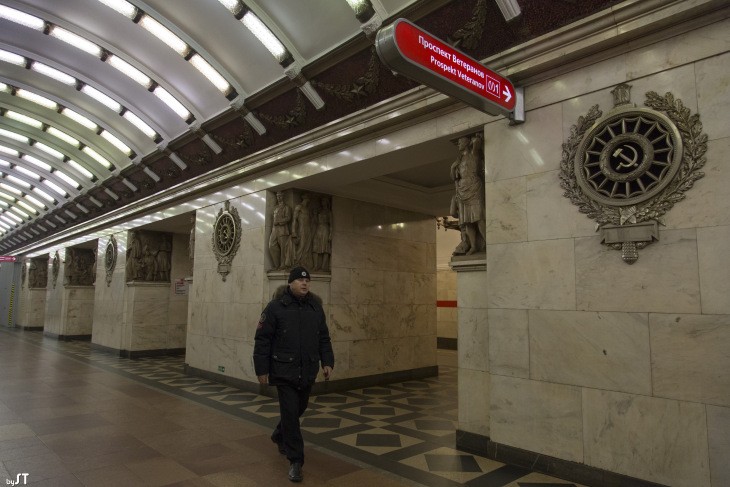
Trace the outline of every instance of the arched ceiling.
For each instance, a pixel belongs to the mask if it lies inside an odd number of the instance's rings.
[[[0,0],[0,252],[11,252],[37,239],[155,192],[251,152],[364,107],[415,86],[410,80],[397,80],[375,60],[370,40],[380,24],[400,16],[427,19],[438,35],[459,45],[475,22],[480,23],[477,41],[483,30],[520,32],[510,42],[474,48],[476,57],[542,33],[526,21],[508,23],[499,7],[503,0],[371,0],[355,7],[352,0]],[[566,0],[556,0],[554,27],[571,19],[592,13],[616,0],[586,0],[579,9]],[[541,15],[537,0],[519,0],[525,10]]]

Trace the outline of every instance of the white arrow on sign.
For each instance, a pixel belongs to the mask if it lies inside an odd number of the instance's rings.
[[[512,95],[510,91],[506,86],[503,91],[503,93],[505,96],[505,101],[506,103],[510,101],[512,97]]]

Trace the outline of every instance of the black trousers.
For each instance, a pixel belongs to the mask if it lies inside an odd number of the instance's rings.
[[[272,437],[275,441],[283,443],[285,447],[287,457],[290,462],[304,463],[304,444],[299,419],[306,410],[308,404],[312,383],[299,386],[292,384],[277,384],[278,397],[280,409],[280,420],[273,433]]]

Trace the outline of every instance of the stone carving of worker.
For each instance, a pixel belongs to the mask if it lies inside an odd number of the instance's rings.
[[[137,280],[142,278],[143,256],[144,256],[142,246],[138,236],[137,236],[136,232],[130,231],[129,234],[129,243],[127,251],[125,269],[128,282],[129,281]]]
[[[451,165],[450,172],[455,184],[455,209],[457,214],[451,216],[458,217],[460,230],[462,234],[462,242],[454,252],[455,255],[462,254],[470,255],[474,253],[485,249],[485,231],[486,227],[485,212],[484,173],[482,154],[482,136],[478,134],[470,138],[465,136],[458,139],[457,144],[459,154],[456,160]]]
[[[324,196],[321,200],[321,206],[316,216],[316,227],[312,247],[314,262],[314,270],[329,271],[331,250],[332,230],[332,214],[330,208],[330,199]]]
[[[291,236],[294,250],[294,259],[293,264],[304,267],[312,268],[312,226],[311,209],[309,205],[309,195],[305,193],[302,197],[302,202],[295,207],[293,217],[292,232]]]
[[[282,192],[276,192],[277,205],[274,208],[272,215],[272,228],[269,240],[269,251],[272,259],[273,269],[288,269],[292,263],[292,256],[290,232],[289,226],[292,219],[292,214],[291,209],[284,201]]]
[[[164,237],[161,242],[158,250],[155,255],[155,280],[167,282],[170,281],[171,259],[171,243]]]

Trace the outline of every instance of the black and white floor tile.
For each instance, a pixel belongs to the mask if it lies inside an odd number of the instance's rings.
[[[301,419],[306,442],[427,486],[536,487],[581,487],[575,484],[455,449],[455,432],[457,421],[457,368],[440,366],[439,377],[315,396],[311,398],[309,409]],[[168,356],[130,360],[92,349],[88,341],[56,341],[44,338],[40,332],[24,332],[23,337],[42,346],[165,391],[273,428],[278,418],[278,403],[275,399],[245,391],[210,380],[187,376],[183,373],[184,356]]]

